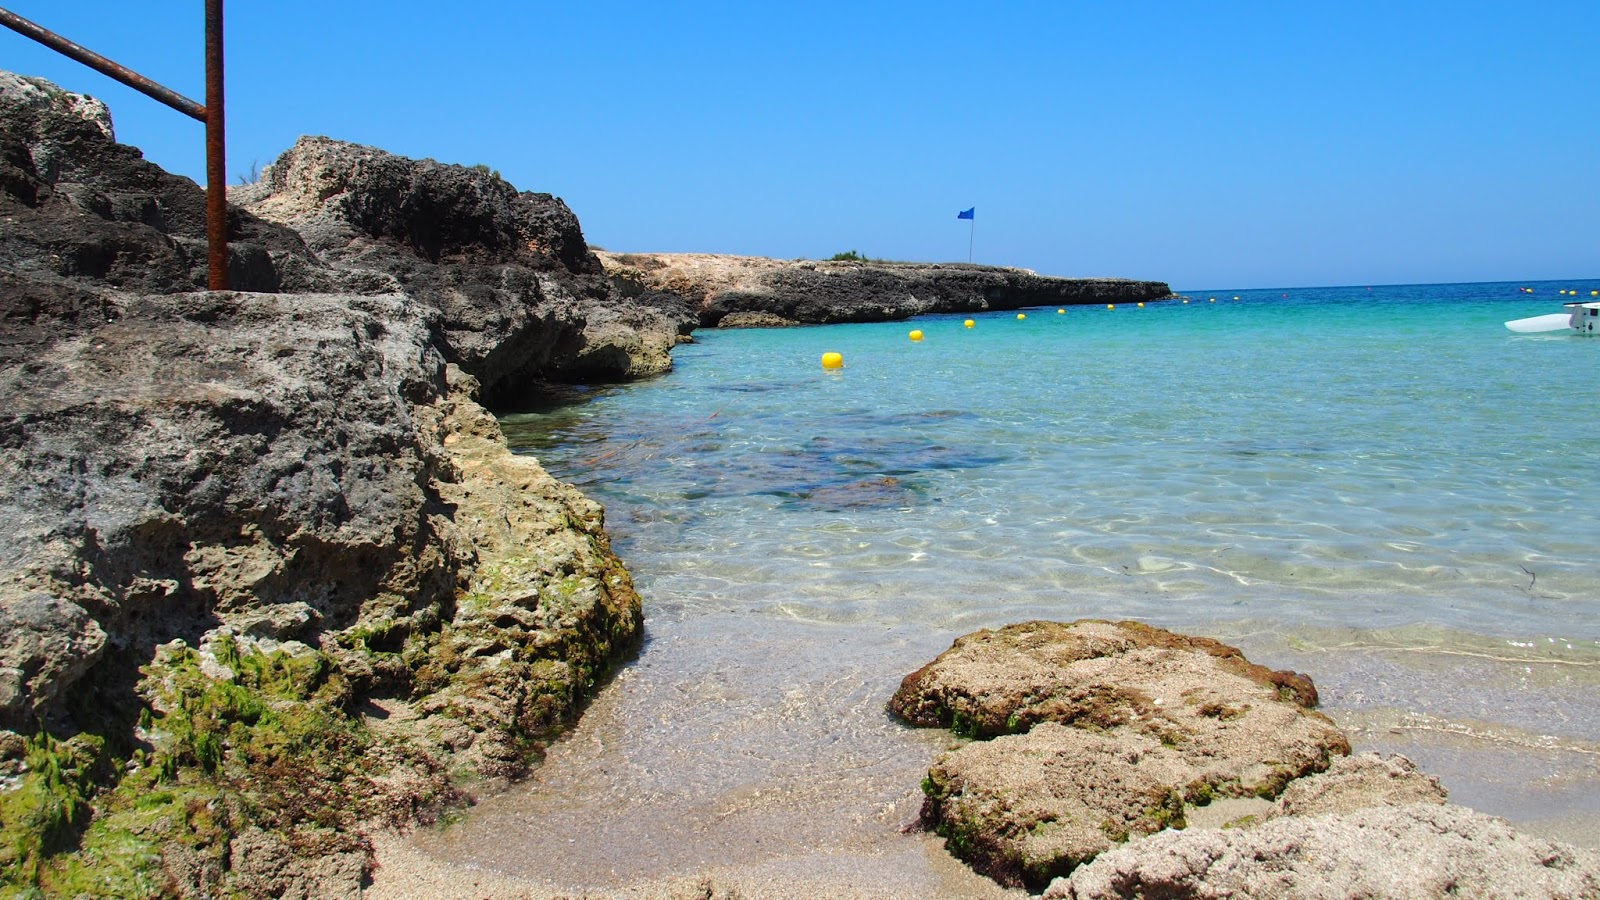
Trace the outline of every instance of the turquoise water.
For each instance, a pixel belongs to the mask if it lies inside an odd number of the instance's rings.
[[[1510,334],[1503,321],[1560,311],[1559,289],[1600,290],[1600,281],[1534,283],[1531,297],[1510,283],[1188,293],[1189,301],[990,314],[865,325],[703,332],[675,352],[675,372],[646,383],[574,392],[562,406],[503,418],[512,445],[605,504],[615,541],[644,595],[650,643],[586,719],[571,747],[554,754],[539,786],[488,805],[444,852],[548,880],[508,847],[577,828],[612,846],[649,839],[652,849],[605,860],[616,883],[695,869],[709,845],[747,865],[819,853],[891,852],[893,827],[915,812],[916,781],[943,739],[905,730],[884,718],[881,705],[900,678],[967,631],[1031,618],[1128,617],[1239,643],[1256,661],[1311,673],[1330,713],[1364,748],[1403,751],[1443,778],[1457,800],[1590,844],[1600,818],[1600,429],[1595,420],[1600,338]],[[848,823],[831,829],[791,821],[795,803]],[[818,361],[827,350],[843,354],[845,369],[825,372]]]
[[[1425,625],[1520,641],[1551,638],[1596,650],[1600,508],[1595,492],[1600,435],[1588,394],[1600,374],[1600,341],[1565,335],[1511,335],[1502,321],[1560,309],[1553,284],[1528,299],[1511,285],[1436,286],[1195,293],[1188,302],[982,315],[966,330],[960,317],[928,317],[909,323],[707,332],[676,352],[676,372],[654,382],[604,391],[580,406],[505,421],[514,442],[606,504],[621,552],[661,600],[716,608],[733,600],[820,621],[904,620],[943,622],[975,612],[1138,616],[1206,623],[1246,619],[1371,628]],[[825,350],[843,353],[846,369],[825,373],[817,361]]]

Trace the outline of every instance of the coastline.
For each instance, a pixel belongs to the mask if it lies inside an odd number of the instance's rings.
[[[303,138],[251,184],[230,190],[231,291],[205,292],[204,192],[117,142],[106,105],[40,80],[0,72],[0,114],[8,160],[0,257],[7,336],[0,353],[8,562],[0,580],[0,756],[7,884],[28,891],[200,895],[214,893],[337,895],[355,890],[372,861],[368,829],[449,819],[475,789],[491,794],[529,774],[640,639],[640,600],[608,540],[602,507],[509,450],[489,410],[543,397],[548,383],[630,381],[665,372],[698,320],[683,297],[612,278],[587,246],[576,217],[557,196],[517,190],[491,170],[416,160],[321,137]]]
[[[783,754],[769,759],[760,734],[744,734],[746,764],[778,770],[784,792],[734,791],[705,821],[713,857],[682,843],[638,877],[580,886],[445,864],[412,842],[374,826],[428,828],[483,790],[467,828],[515,825],[525,786],[597,778],[632,849],[683,827],[669,801],[640,813],[638,795],[590,749],[638,739],[627,723],[648,720],[618,688],[679,639],[703,659],[719,638],[714,622],[661,619],[646,633],[629,571],[612,551],[601,505],[512,452],[489,410],[539,393],[541,380],[630,380],[664,372],[689,331],[742,313],[774,315],[788,323],[898,319],[923,312],[1011,309],[1047,294],[1050,305],[1167,293],[1164,283],[1041,278],[1031,273],[966,266],[771,264],[772,278],[691,300],[605,270],[560,198],[518,191],[495,175],[319,138],[302,139],[254,186],[238,190],[240,292],[196,292],[193,218],[163,231],[140,218],[141,202],[193,207],[194,184],[167,176],[112,140],[108,113],[49,86],[14,77],[3,85],[21,158],[85,151],[84,183],[29,169],[8,185],[4,283],[16,326],[6,345],[7,465],[27,514],[8,518],[8,543],[23,549],[5,575],[2,613],[24,640],[6,646],[3,749],[9,825],[31,829],[18,871],[57,892],[108,876],[138,894],[157,865],[177,893],[353,894],[374,861],[373,896],[412,896],[416,884],[479,884],[506,897],[592,890],[642,896],[781,896],[856,889],[864,896],[1008,896],[947,854],[936,837],[903,831],[920,800],[915,781],[951,737],[909,734],[881,717],[884,687],[952,636],[945,630],[862,636],[841,679],[838,627],[769,629],[808,646],[814,669],[798,683],[758,645],[726,648],[745,676],[703,672],[701,713],[725,733],[741,734],[744,711],[794,733]],[[631,774],[664,791],[697,790],[697,782],[644,766]],[[67,264],[105,241],[119,248],[105,272]],[[831,732],[842,693],[865,751]],[[748,700],[763,678],[776,707]],[[56,817],[38,827],[9,810]],[[127,197],[129,180],[156,194]],[[559,815],[535,824],[560,831]]]

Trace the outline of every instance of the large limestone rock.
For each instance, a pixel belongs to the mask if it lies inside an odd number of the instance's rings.
[[[1600,896],[1600,854],[1519,834],[1503,821],[1449,803],[1443,786],[1401,756],[1350,755],[1346,738],[1324,717],[1307,708],[1316,701],[1309,678],[1251,664],[1233,647],[1138,624],[1086,620],[1070,624],[1031,622],[964,636],[932,663],[907,677],[889,705],[892,712],[913,724],[950,727],[979,739],[938,757],[924,782],[923,823],[943,835],[951,851],[1002,884],[1044,891],[1047,898],[1389,897],[1494,896],[1578,898]],[[1231,812],[1200,815],[1196,808],[1223,798]],[[1191,815],[1213,825],[1189,828]]]
[[[146,649],[176,637],[192,642],[220,623],[276,639],[304,639],[355,624],[367,602],[386,597],[410,610],[449,603],[467,551],[440,538],[445,512],[426,490],[433,462],[412,421],[412,406],[440,396],[442,364],[428,348],[428,318],[405,298],[216,293],[156,297],[105,293],[103,320],[64,329],[60,340],[4,347],[0,360],[0,484],[8,500],[0,536],[8,554],[0,579],[0,610],[81,645],[0,660],[21,684],[0,707],[0,727],[17,728],[53,710],[53,702],[91,667],[104,645]]]
[[[35,80],[0,75],[0,750],[0,888],[25,892],[72,883],[84,866],[110,896],[137,882],[166,883],[182,895],[351,895],[370,864],[362,823],[426,821],[434,804],[461,802],[454,780],[521,776],[641,636],[640,601],[605,535],[602,510],[528,458],[511,455],[466,366],[520,376],[594,367],[621,378],[642,348],[671,344],[630,330],[631,310],[646,308],[589,270],[571,213],[551,206],[545,230],[516,231],[538,217],[510,218],[523,249],[500,247],[495,236],[426,238],[434,214],[451,223],[474,181],[453,171],[409,181],[399,210],[347,188],[346,202],[378,208],[365,251],[331,241],[328,265],[290,229],[235,210],[237,273],[259,292],[193,292],[203,272],[203,197],[194,183],[168,175],[111,139],[102,106]],[[520,201],[510,188],[484,193],[489,222]],[[392,264],[400,274],[347,264],[341,246],[365,265]],[[392,233],[410,220],[422,238]],[[288,292],[321,285],[344,293]]]
[[[970,313],[1037,306],[1129,302],[1163,299],[1172,293],[1166,283],[1115,278],[1060,278],[1044,276],[1022,269],[953,263],[935,264],[891,262],[788,260],[725,255],[599,252],[598,257],[612,275],[645,289],[672,292],[689,299],[704,326],[737,327],[898,320],[926,313]]]
[[[453,524],[475,551],[475,563],[458,597],[448,629],[432,637],[433,649],[409,675],[413,689],[411,712],[420,717],[428,742],[441,753],[485,776],[516,778],[526,773],[544,743],[569,727],[584,702],[617,661],[635,649],[643,634],[642,605],[627,571],[611,551],[601,506],[547,473],[533,457],[510,454],[494,417],[471,399],[477,384],[453,365],[449,367],[450,394],[443,402],[418,410],[422,430],[443,447],[450,475],[433,483],[442,502],[454,509]]]
[[[1457,805],[1417,804],[1372,807],[1338,815],[1284,817],[1251,829],[1166,831],[1109,852],[1050,885],[1044,896],[1053,900],[1138,897],[1185,898],[1253,897],[1339,899],[1355,897],[1416,898],[1467,897],[1587,898],[1600,896],[1600,854],[1520,834],[1504,821]]]
[[[261,183],[232,189],[231,198],[265,219],[295,228],[319,256],[350,279],[389,285],[438,310],[439,346],[445,357],[479,380],[491,397],[515,397],[533,378],[616,379],[658,374],[670,368],[669,350],[692,329],[693,318],[681,299],[667,294],[617,288],[587,246],[577,219],[559,197],[520,191],[484,167],[473,168],[405,158],[381,150],[320,137],[305,137],[263,172]]]
[[[1249,664],[1235,649],[1211,640],[1187,637],[1138,623],[1085,620],[1071,624],[1031,622],[965,636],[932,663],[907,677],[890,703],[890,711],[915,725],[952,727],[962,733],[989,738],[940,756],[928,774],[923,820],[945,836],[949,849],[1003,884],[1037,888],[1128,838],[1184,824],[1184,806],[1224,796],[1275,796],[1295,778],[1323,770],[1350,750],[1347,739],[1327,718],[1304,707],[1316,697],[1308,678]]]

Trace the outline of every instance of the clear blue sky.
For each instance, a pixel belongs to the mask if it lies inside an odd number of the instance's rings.
[[[728,3],[233,0],[227,15],[230,172],[270,162],[303,134],[323,134],[412,156],[496,167],[519,188],[561,195],[580,217],[589,241],[608,249],[821,257],[852,248],[873,257],[931,261],[965,260],[969,234],[957,211],[976,206],[976,260],[1059,275],[1152,278],[1182,289],[1600,277],[1600,2],[1354,2]],[[0,4],[203,102],[201,0],[0,0]],[[0,28],[0,67],[43,77],[110,102],[121,139],[172,171],[203,179],[202,127],[13,33]]]

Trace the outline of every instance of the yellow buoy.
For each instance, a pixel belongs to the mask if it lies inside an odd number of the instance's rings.
[[[1027,318],[1026,313],[1017,313],[1017,320],[1023,320]]]
[[[1145,304],[1143,303],[1145,302],[1138,302],[1137,305],[1139,308],[1143,308]]]
[[[1209,298],[1209,302],[1213,302],[1212,303],[1216,302],[1214,296],[1213,298]]]
[[[1188,304],[1190,302],[1187,298],[1182,301],[1184,304]]]
[[[1060,314],[1064,314],[1065,311],[1064,308],[1058,308],[1057,313]]]
[[[909,339],[914,342],[921,342],[924,336],[922,330],[913,330],[909,332]]]
[[[1590,296],[1600,296],[1600,290],[1591,290]]]
[[[1559,295],[1564,295],[1568,292],[1564,289],[1559,289],[1558,292]]]
[[[821,356],[822,368],[830,370],[839,369],[843,368],[843,359],[841,354],[837,352],[826,352]]]
[[[975,327],[975,323],[973,319],[968,319],[963,322],[965,328],[971,328]]]
[[[1107,304],[1107,309],[1114,310],[1115,308],[1115,304]]]
[[[1240,297],[1234,295],[1233,300],[1237,301],[1240,300]]]

